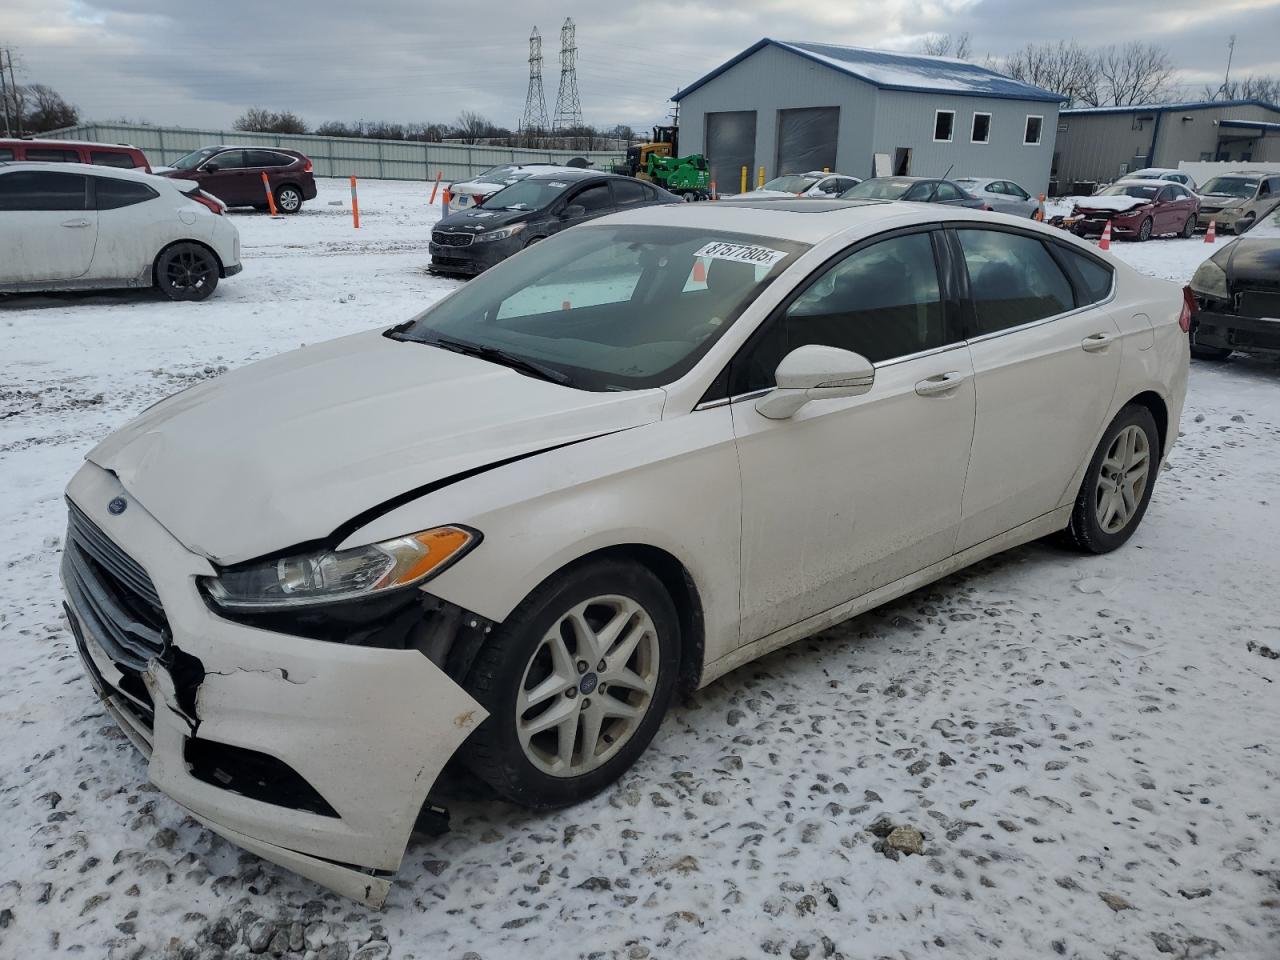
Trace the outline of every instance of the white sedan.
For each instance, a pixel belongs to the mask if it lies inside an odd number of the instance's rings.
[[[808,173],[784,175],[770,180],[753,190],[730,197],[725,199],[751,199],[798,197],[823,199],[834,199],[861,182],[860,178],[820,171],[813,171]]]
[[[213,292],[220,279],[241,271],[238,230],[225,218],[221,201],[201,192],[194,182],[167,179],[137,171],[69,163],[21,163],[0,163],[0,293],[156,286],[172,300],[203,300]]]
[[[470,209],[505,187],[536,174],[569,172],[578,173],[582,169],[548,163],[513,163],[500,165],[489,169],[469,180],[451,183],[448,187],[448,214]]]
[[[95,447],[69,485],[70,523],[62,569],[73,630],[88,674],[123,731],[149,756],[149,779],[194,816],[244,847],[373,905],[382,901],[434,781],[454,754],[505,798],[534,808],[571,804],[606,788],[644,752],[677,691],[698,688],[739,665],[1016,545],[1062,531],[1083,552],[1114,551],[1136,532],[1178,428],[1188,374],[1188,305],[1176,285],[1143,276],[1063,232],[1006,216],[870,200],[810,212],[802,205],[723,202],[646,208],[603,218],[530,246],[411,320],[246,365],[160,403]]]

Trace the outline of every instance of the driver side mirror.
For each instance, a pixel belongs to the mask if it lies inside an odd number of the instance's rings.
[[[581,218],[587,216],[587,211],[584,206],[576,204],[568,204],[562,211],[560,215],[560,220],[568,220]]]
[[[218,171],[219,167],[217,163],[212,161],[205,164],[203,168],[204,172],[214,173]]]
[[[788,419],[807,403],[813,400],[852,397],[867,393],[874,384],[875,372],[873,364],[860,354],[830,346],[811,344],[796,348],[783,358],[776,370],[776,388],[757,400],[754,408],[764,417],[777,420]]]

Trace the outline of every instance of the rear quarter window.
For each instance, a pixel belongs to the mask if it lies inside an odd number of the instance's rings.
[[[155,198],[159,195],[155,190],[145,184],[124,180],[120,180],[104,177],[95,177],[96,206],[98,210],[111,210],[129,206]]]
[[[1114,280],[1114,271],[1110,267],[1087,255],[1055,242],[1051,247],[1076,276],[1078,289],[1081,296],[1081,305],[1096,303],[1106,299],[1110,294]]]
[[[133,169],[135,165],[132,155],[118,151],[101,151],[95,150],[90,152],[90,160],[91,164],[127,169]]]

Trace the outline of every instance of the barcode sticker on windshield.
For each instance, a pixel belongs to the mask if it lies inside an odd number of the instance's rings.
[[[564,188],[568,186],[567,182],[556,182],[554,181],[549,183],[549,186],[556,188]]]
[[[712,242],[695,252],[694,256],[733,261],[757,265],[772,266],[785,257],[787,253],[762,246],[717,241]]]

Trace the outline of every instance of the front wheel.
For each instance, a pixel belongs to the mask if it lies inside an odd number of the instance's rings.
[[[1185,239],[1190,239],[1194,236],[1197,226],[1197,217],[1194,213],[1188,216],[1181,232],[1181,236]]]
[[[1153,229],[1153,224],[1152,219],[1148,216],[1141,224],[1136,237],[1137,241],[1146,241],[1150,239]]]
[[[558,807],[584,800],[608,786],[632,765],[655,735],[673,695],[680,662],[680,626],[672,600],[659,579],[646,568],[624,561],[602,560],[567,569],[541,585],[519,606],[480,653],[464,686],[490,714],[470,738],[463,755],[468,767],[507,799],[532,808]]]
[[[283,185],[275,191],[275,203],[278,210],[287,214],[293,214],[299,212],[303,203],[303,197],[300,189],[293,185]]]
[[[1159,434],[1152,413],[1144,406],[1130,404],[1123,408],[1105,432],[1088,466],[1072,512],[1066,535],[1080,552],[1098,554],[1110,552],[1126,542],[1140,523],[1149,503],[1160,458]]]
[[[202,301],[211,295],[218,284],[219,266],[212,252],[197,243],[176,243],[161,253],[154,266],[155,283],[169,299],[176,301]]]

